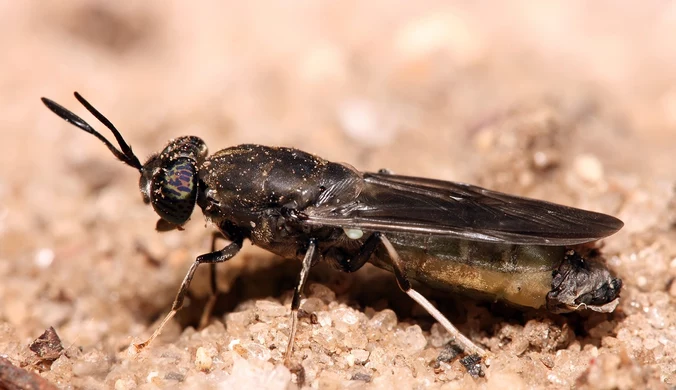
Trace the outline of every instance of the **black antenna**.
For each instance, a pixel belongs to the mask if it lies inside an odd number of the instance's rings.
[[[41,98],[42,102],[54,113],[69,123],[88,133],[92,134],[105,144],[112,153],[120,160],[126,164],[142,171],[143,166],[132,150],[131,146],[126,143],[122,136],[112,123],[86,100],[79,93],[75,92],[74,94],[76,98],[83,106],[112,132],[119,145],[121,150],[118,150],[114,145],[98,132],[84,120],[69,110],[55,102],[47,98]]]

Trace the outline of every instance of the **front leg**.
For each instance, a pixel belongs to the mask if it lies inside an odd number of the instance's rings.
[[[216,268],[216,262],[211,262],[209,265],[209,270],[210,292],[209,298],[204,308],[199,324],[199,329],[202,329],[206,327],[213,311],[218,295],[217,277]],[[219,238],[224,238],[222,233],[215,231],[212,235],[211,248],[211,253],[216,252],[216,243]]]
[[[221,250],[208,253],[197,257],[195,261],[191,266],[182,283],[175,299],[173,303],[171,311],[167,314],[158,327],[149,339],[142,343],[134,345],[136,352],[139,352],[146,347],[160,334],[162,329],[171,318],[182,308],[185,297],[196,270],[199,265],[204,263],[213,264],[223,262],[228,260],[235,256],[241,249],[243,244],[243,238],[238,238]]]

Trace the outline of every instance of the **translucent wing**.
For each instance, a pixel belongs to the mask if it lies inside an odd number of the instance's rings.
[[[305,210],[307,224],[361,229],[372,231],[441,235],[470,240],[519,244],[548,245],[571,245],[593,241],[613,234],[623,226],[623,222],[611,216],[537,200],[514,196],[466,184],[387,174],[364,173],[364,188],[354,201],[336,207],[322,206]]]

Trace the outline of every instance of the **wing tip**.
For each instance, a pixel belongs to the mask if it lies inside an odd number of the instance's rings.
[[[607,237],[617,232],[622,229],[625,225],[623,221],[613,216],[605,214],[598,214],[602,217],[597,221],[599,227],[602,227],[603,231],[602,230],[603,237]]]

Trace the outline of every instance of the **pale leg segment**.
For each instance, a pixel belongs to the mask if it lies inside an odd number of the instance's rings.
[[[383,234],[379,234],[380,239],[387,251],[389,255],[397,281],[401,289],[415,301],[419,304],[449,332],[456,342],[466,353],[473,354],[475,353],[482,357],[486,356],[486,351],[482,348],[476,345],[459,331],[437,308],[423,296],[412,288],[405,274],[405,268],[396,250],[388,239]]]

